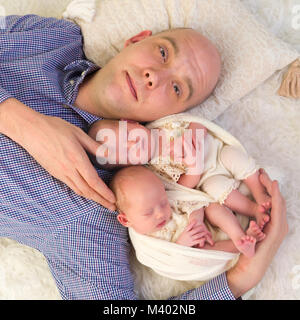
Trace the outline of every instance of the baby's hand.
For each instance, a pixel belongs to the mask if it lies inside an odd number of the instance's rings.
[[[195,247],[200,248],[204,247],[204,246],[206,242],[212,246],[214,245],[214,243],[212,239],[212,235],[211,232],[209,232],[205,224],[203,222],[202,224],[204,232],[206,232],[206,234],[201,238],[199,242]]]
[[[198,225],[196,220],[192,220],[189,224],[184,230],[179,237],[176,242],[178,244],[191,247],[196,246],[200,246],[198,245],[204,246],[204,243],[207,242],[213,245],[213,242],[211,237],[211,233],[209,232],[204,224]]]

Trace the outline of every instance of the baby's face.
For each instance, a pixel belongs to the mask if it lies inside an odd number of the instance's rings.
[[[146,164],[151,158],[151,131],[137,122],[109,120],[102,120],[97,123],[96,130],[94,127],[92,131],[96,132],[95,138],[99,142],[100,146],[97,151],[97,160],[99,164],[120,165],[125,165],[123,166],[131,165]],[[101,163],[102,160],[105,163]]]
[[[124,211],[128,220],[128,227],[132,227],[138,232],[142,234],[149,234],[159,230],[164,227],[171,217],[171,208],[163,184],[159,181],[157,177],[145,176],[143,179],[131,180],[125,188],[130,192],[126,192],[126,207]]]

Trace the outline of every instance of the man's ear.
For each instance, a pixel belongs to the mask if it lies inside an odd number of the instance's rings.
[[[152,35],[152,31],[150,30],[145,30],[127,40],[126,41],[124,45],[125,48],[131,44],[138,42]]]
[[[118,216],[117,214],[117,219],[123,226],[127,227],[131,224],[130,223],[126,216],[124,212],[120,211],[119,212]]]

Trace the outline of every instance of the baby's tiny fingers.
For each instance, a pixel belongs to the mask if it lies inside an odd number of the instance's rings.
[[[194,240],[198,240],[205,237],[206,236],[206,232],[202,232],[198,233],[194,235],[192,235],[192,239]]]
[[[207,232],[206,229],[206,228],[202,223],[201,225],[197,225],[192,228],[191,231],[194,233],[192,234],[198,233],[203,231]]]
[[[209,237],[206,237],[206,242],[210,244],[212,247],[214,244],[214,242],[211,237],[207,236]]]

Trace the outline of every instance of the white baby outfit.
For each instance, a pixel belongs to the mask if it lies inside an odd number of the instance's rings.
[[[242,180],[256,172],[259,168],[255,163],[254,159],[248,156],[244,149],[237,146],[228,145],[208,131],[204,141],[204,169],[199,182],[195,188],[204,192],[216,202],[223,204],[227,197],[231,191],[238,188]],[[176,183],[179,179],[181,175],[186,173],[186,168],[184,164],[175,163],[171,159],[166,163],[166,159],[158,157],[151,161],[148,167],[159,175]],[[174,121],[159,128],[167,132],[167,138],[182,136],[184,130],[188,128],[190,122],[184,121]]]

